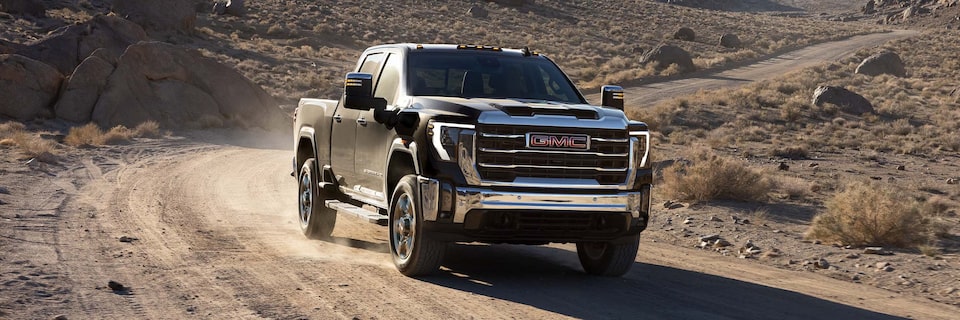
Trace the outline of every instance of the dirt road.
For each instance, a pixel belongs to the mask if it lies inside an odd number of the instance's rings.
[[[629,107],[639,107],[652,106],[659,102],[673,97],[692,94],[700,90],[712,90],[727,87],[741,86],[751,82],[775,78],[792,71],[842,59],[851,55],[859,49],[878,46],[888,41],[915,35],[919,32],[912,30],[898,30],[888,33],[880,33],[857,36],[841,41],[823,43],[807,47],[755,63],[747,66],[716,72],[702,72],[695,76],[678,80],[648,84],[625,88],[625,105]],[[600,103],[599,94],[592,94],[587,97],[589,101]]]
[[[88,159],[58,175],[39,179],[31,196],[42,208],[13,207],[24,221],[2,231],[5,247],[2,275],[5,302],[0,302],[3,318],[21,319],[48,318],[61,313],[71,319],[268,318],[286,319],[503,318],[812,319],[895,319],[899,318],[946,319],[957,314],[955,308],[863,285],[832,279],[816,274],[782,270],[708,252],[645,241],[634,269],[623,278],[598,278],[582,274],[572,245],[538,247],[464,244],[452,244],[441,274],[419,280],[403,277],[390,265],[384,227],[340,217],[333,242],[305,240],[295,224],[295,181],[290,175],[288,140],[281,135],[224,131],[190,133],[189,138],[157,141]],[[131,288],[127,291],[111,291],[106,285],[111,279]],[[26,228],[44,220],[55,225],[42,229]],[[124,236],[137,240],[122,242]]]

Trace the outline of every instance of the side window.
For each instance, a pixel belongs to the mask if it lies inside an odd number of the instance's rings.
[[[392,54],[387,57],[386,63],[379,77],[379,81],[373,96],[387,99],[387,105],[393,105],[395,101],[400,81],[401,67],[401,60],[399,54]]]
[[[367,55],[358,72],[368,73],[373,75],[372,83],[376,84],[378,80],[380,68],[385,58],[386,54],[382,53],[374,53]]]

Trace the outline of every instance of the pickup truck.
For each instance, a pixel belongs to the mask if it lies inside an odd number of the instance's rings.
[[[353,72],[346,74],[343,95],[339,100],[301,99],[295,112],[293,165],[299,186],[299,224],[307,239],[329,238],[339,213],[387,226],[390,249],[395,266],[403,275],[416,276],[438,271],[448,242],[471,242],[523,244],[574,243],[585,273],[620,277],[634,265],[641,233],[649,220],[652,178],[649,129],[645,123],[628,119],[623,110],[623,89],[616,86],[603,86],[601,106],[592,106],[552,60],[528,49],[511,49],[489,46],[465,45],[392,44],[370,47],[363,52]]]

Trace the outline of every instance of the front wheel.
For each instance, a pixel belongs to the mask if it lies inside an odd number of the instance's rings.
[[[391,253],[395,265],[400,272],[407,276],[416,276],[428,274],[437,271],[440,265],[445,251],[445,243],[437,241],[431,239],[430,235],[423,232],[423,214],[420,202],[420,193],[415,175],[406,175],[399,181],[393,193],[389,214],[389,228]]]
[[[326,191],[320,189],[318,183],[319,175],[316,168],[315,159],[311,158],[305,161],[300,170],[299,175],[299,212],[298,219],[300,227],[304,235],[309,239],[322,239],[329,238],[332,232],[336,222],[336,211],[326,207],[325,201],[333,198]]]
[[[579,259],[584,270],[589,274],[614,277],[622,276],[628,272],[635,262],[639,246],[639,233],[626,242],[620,243],[594,242],[584,242],[576,244],[577,252]]]

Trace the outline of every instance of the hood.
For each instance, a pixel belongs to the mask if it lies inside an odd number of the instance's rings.
[[[418,112],[433,114],[438,117],[468,118],[470,122],[474,123],[483,116],[486,118],[493,117],[497,118],[506,117],[560,117],[572,120],[588,120],[599,121],[609,117],[622,121],[626,119],[624,113],[620,110],[604,107],[585,104],[570,104],[540,100],[510,99],[481,98],[441,97],[415,97],[411,103],[410,107]]]

